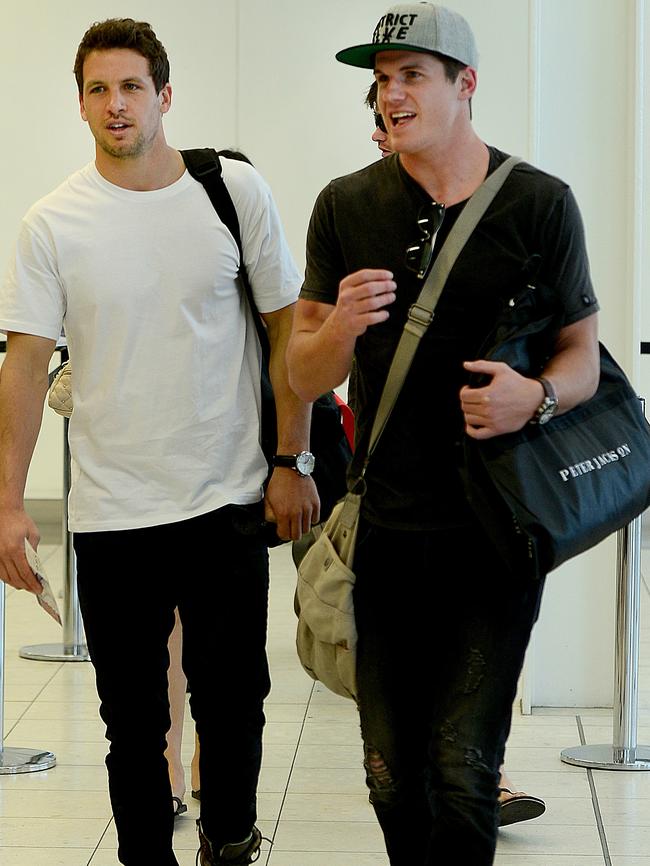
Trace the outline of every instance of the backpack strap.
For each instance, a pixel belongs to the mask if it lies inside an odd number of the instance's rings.
[[[227,227],[233,236],[242,257],[242,244],[238,217],[234,204],[223,179],[220,159],[216,150],[212,148],[182,150],[180,151],[189,174],[203,185],[214,208],[222,221]],[[240,264],[243,269],[243,257]]]
[[[237,212],[233,201],[223,179],[220,159],[216,150],[212,148],[180,150],[187,169],[191,176],[202,184],[218,216],[231,233],[238,247],[240,262],[238,276],[243,287],[251,310],[264,356],[268,359],[270,351],[266,329],[256,305],[244,262],[243,249]]]

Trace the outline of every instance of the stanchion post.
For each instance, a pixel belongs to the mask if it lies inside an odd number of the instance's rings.
[[[640,515],[617,533],[617,567],[615,665],[613,713],[613,741],[611,745],[582,745],[561,751],[561,761],[570,764],[595,769],[628,770],[650,770],[650,748],[637,745],[638,685],[640,595],[640,560],[642,519]]]
[[[641,517],[620,531],[618,539],[617,556],[618,574],[625,574],[625,585],[616,587],[622,596],[617,598],[617,608],[614,694],[613,741],[614,759],[615,763],[636,763],[637,747],[638,687],[640,596],[640,580]]]
[[[4,733],[5,729],[4,718],[5,676],[5,583],[0,580],[0,775],[32,772],[49,769],[55,766],[56,762],[55,756],[51,751],[26,748],[6,747],[4,743]],[[2,340],[0,344],[0,352],[4,353],[6,349],[6,341]]]
[[[62,543],[64,558],[64,582],[63,639],[64,649],[67,654],[82,655],[87,658],[87,650],[84,643],[83,626],[79,605],[76,574],[76,562],[72,539],[72,535],[68,529],[68,497],[71,481],[71,470],[68,443],[68,432],[69,420],[64,417],[64,479]]]
[[[69,419],[64,418],[63,439],[63,502],[62,525],[62,545],[64,560],[63,575],[64,579],[62,612],[63,640],[62,644],[42,644],[23,647],[19,650],[19,655],[25,659],[50,661],[89,661],[89,655],[84,640],[82,619],[79,606],[76,575],[76,563],[72,541],[72,535],[68,529],[68,497],[71,480],[70,456],[68,442]],[[62,360],[67,360],[67,353],[62,351]]]
[[[32,772],[49,769],[56,765],[56,757],[51,751],[27,748],[5,747],[4,742],[4,690],[5,680],[4,675],[5,643],[5,584],[0,581],[0,774],[14,774]]]

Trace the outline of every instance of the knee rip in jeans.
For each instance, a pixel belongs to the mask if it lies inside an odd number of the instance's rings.
[[[476,649],[471,649],[469,655],[467,667],[467,674],[464,687],[464,694],[470,694],[478,690],[480,684],[483,678],[486,663],[482,653]]]
[[[473,747],[468,747],[465,752],[465,762],[467,766],[473,769],[487,772],[491,774],[492,770],[483,759],[482,751],[480,749]]]
[[[365,745],[365,759],[364,764],[367,774],[367,781],[369,786],[374,794],[386,796],[395,792],[395,785],[390,771],[380,751],[374,747]]]
[[[440,736],[442,741],[451,744],[455,743],[459,734],[451,721],[445,720],[440,729]]]

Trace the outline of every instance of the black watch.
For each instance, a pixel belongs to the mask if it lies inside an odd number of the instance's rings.
[[[545,424],[555,416],[559,407],[559,403],[556,392],[551,382],[547,379],[539,376],[536,380],[540,382],[544,390],[545,395],[543,400],[536,410],[534,415],[530,422],[533,424]]]
[[[315,457],[310,451],[302,451],[298,453],[290,455],[282,455],[276,454],[273,458],[273,467],[279,467],[290,468],[302,477],[310,476],[313,472],[315,464]]]

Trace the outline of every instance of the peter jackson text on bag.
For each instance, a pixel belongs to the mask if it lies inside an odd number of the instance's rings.
[[[540,578],[572,557],[588,549],[631,521],[650,505],[650,430],[640,401],[623,371],[602,344],[600,348],[600,383],[596,394],[589,400],[543,425],[526,425],[522,430],[486,440],[463,439],[461,474],[471,507],[513,573]],[[517,328],[504,337],[485,356],[508,363],[510,358],[524,358],[522,328]],[[527,333],[540,333],[528,322]],[[541,370],[518,370],[536,376]]]

